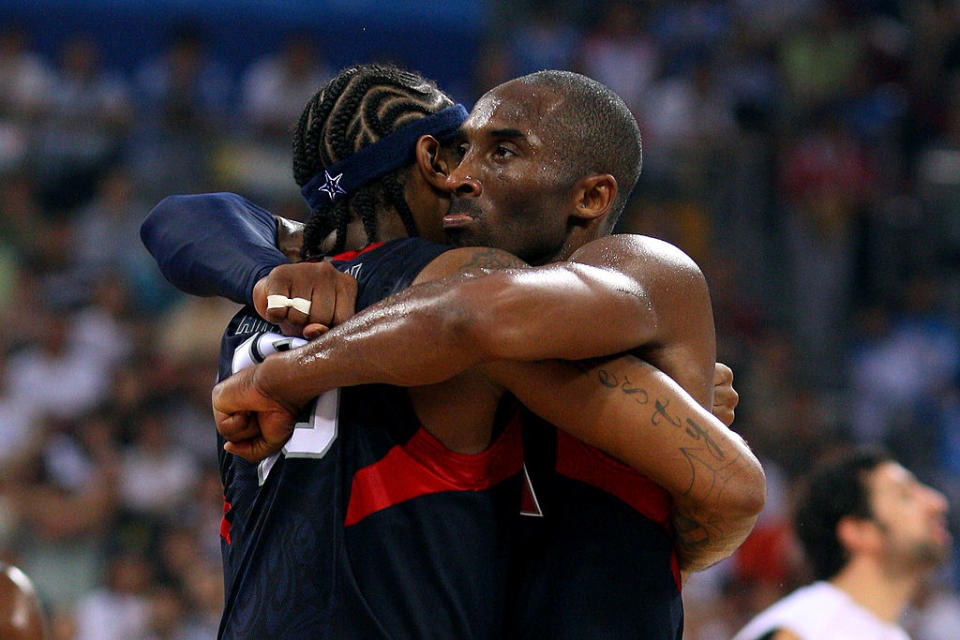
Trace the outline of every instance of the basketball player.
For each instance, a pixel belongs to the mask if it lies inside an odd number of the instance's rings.
[[[0,640],[45,640],[49,637],[46,621],[38,598],[32,583],[24,573],[15,567],[0,562]]]
[[[872,449],[861,449],[827,462],[812,472],[798,500],[795,512],[795,528],[818,581],[792,593],[755,617],[733,640],[905,640],[909,637],[896,623],[926,575],[948,557],[952,541],[946,527],[947,502],[942,494],[921,482],[885,453]]]
[[[563,383],[570,389],[576,389],[579,384],[582,388],[586,383],[587,387],[583,393],[589,393],[589,384],[594,384],[597,386],[610,391],[611,395],[606,401],[615,403],[616,398],[612,398],[617,394],[628,399],[630,404],[637,405],[635,401],[641,397],[638,393],[641,391],[645,394],[649,393],[641,386],[636,386],[636,382],[631,382],[629,376],[633,376],[633,380],[645,380],[643,371],[635,361],[628,360],[623,365],[628,369],[612,369],[612,364],[599,365],[592,367],[588,367],[588,371],[591,377],[584,376],[581,372],[578,371],[572,374],[568,370],[561,370],[556,375],[555,379]],[[659,424],[664,425],[669,424],[676,427],[679,433],[683,434],[692,439],[690,443],[697,442],[707,448],[703,451],[709,451],[716,442],[710,439],[712,435],[708,438],[706,432],[684,430],[685,425],[695,424],[695,422],[687,423],[683,418],[674,425],[673,421],[678,417],[671,415],[671,410],[666,407],[672,406],[676,408],[676,404],[672,405],[668,402],[661,402],[658,400],[649,399],[650,407],[652,411],[648,417],[648,421],[655,425]],[[489,430],[484,434],[483,430],[470,432],[463,436],[461,431],[452,430],[445,434],[443,428],[436,428],[436,421],[430,421],[432,430],[437,431],[441,434],[441,441],[448,445],[459,437],[462,441],[465,436],[467,441],[452,445],[455,447],[464,447],[468,449],[476,446],[485,447],[490,438],[490,434]],[[685,477],[683,486],[679,490],[675,477],[667,481],[666,477],[672,473],[676,476],[675,469],[666,472],[671,463],[665,464],[665,459],[654,460],[647,458],[641,463],[645,468],[655,470],[650,474],[659,480],[663,477],[667,484],[680,495],[692,488],[690,482],[695,478],[688,476]],[[610,283],[603,280],[610,275],[605,273],[597,273],[585,266],[583,267],[578,267],[573,270],[577,272],[576,278],[580,278],[581,284],[586,283],[590,283],[597,280],[606,284]],[[544,400],[542,391],[535,388],[526,392],[528,397],[521,396],[529,405],[533,406],[539,403],[553,407],[553,411],[556,411],[556,398],[552,397]],[[616,189],[611,176],[610,181],[600,188],[600,191],[607,195],[600,195],[601,204],[600,207],[607,210],[611,205],[616,197]],[[622,457],[630,459],[632,452],[640,449],[636,440],[631,441],[627,440],[621,440],[619,444],[619,449],[612,447],[616,454],[620,454]],[[661,527],[659,530],[659,539],[668,541],[665,548],[663,544],[657,545],[651,544],[650,548],[651,555],[657,555],[652,547],[657,546],[661,561],[665,558],[669,558],[669,539],[664,537],[664,532]],[[632,480],[634,485],[643,488],[636,493],[646,493],[658,496],[666,497],[666,495],[658,493],[658,488],[653,486],[648,480],[645,484],[638,484],[639,480],[636,478],[627,478],[627,480]],[[665,502],[659,497],[655,497],[652,501],[655,506],[659,508],[661,521],[658,526],[665,524],[667,512],[669,511],[669,499]],[[514,372],[512,375],[521,382],[516,382],[518,389],[532,378],[527,374],[529,369],[532,365],[517,365],[522,374]],[[612,346],[606,346],[603,348],[611,352],[623,350],[622,341],[629,339],[619,335],[615,335],[611,340]],[[680,450],[673,450],[678,454],[674,457],[672,462],[680,462],[680,466],[685,470],[692,470],[694,463],[688,458],[684,458],[682,453],[677,453]],[[599,443],[603,438],[612,435],[598,430],[591,435],[588,430],[579,435],[586,435],[587,439]],[[431,159],[425,166],[432,167],[437,162],[438,155],[425,147],[427,153],[422,153],[418,152],[418,157]],[[672,637],[677,629],[677,623],[671,624],[661,624],[659,627],[661,633],[670,633],[671,635],[664,637]],[[569,348],[566,343],[573,332],[569,332],[560,336],[556,341],[561,346],[554,348],[565,349]],[[629,306],[629,301],[625,303],[622,299],[617,300],[619,294],[616,294],[604,301],[608,303],[612,301],[614,310],[619,305]],[[545,282],[549,285],[558,284],[564,284],[564,274],[555,274],[554,278],[558,277],[561,279],[550,282],[548,273],[544,271],[539,274],[541,277],[546,274],[549,279]],[[563,287],[548,286],[541,293],[549,294],[552,291],[563,292]],[[591,323],[595,325],[597,321],[595,318],[590,318],[588,314],[583,314],[583,318],[587,321],[582,326],[587,326]],[[334,225],[336,236],[342,236],[344,229],[338,225]],[[623,380],[623,387],[618,383],[611,388],[610,381],[618,379]],[[567,417],[562,415],[552,416],[557,422],[563,422]],[[590,415],[598,415],[595,407],[586,406],[592,411],[585,411]],[[664,574],[669,577],[671,572],[668,565],[661,565],[665,568]],[[535,243],[530,243],[531,251],[535,252],[539,251]],[[676,585],[671,584],[674,594],[674,599],[678,600],[677,596]],[[497,259],[505,261],[507,264],[511,264],[508,257],[502,256]],[[446,376],[450,374],[446,372],[434,373],[430,375]],[[584,230],[574,231],[574,235],[583,236]],[[616,412],[604,416],[606,419],[617,416]],[[670,438],[670,431],[668,428],[668,432],[663,434],[665,440]],[[568,415],[577,415],[575,406]],[[584,355],[590,355],[588,352],[583,354],[576,352],[573,357]],[[434,169],[428,168],[424,175],[429,175]],[[637,539],[635,536],[632,540],[633,546],[637,546]],[[523,276],[519,274],[512,274],[511,277],[520,277],[522,282]],[[590,215],[587,202],[581,208],[588,209],[587,215]],[[644,257],[648,262],[651,261],[650,255],[645,254]],[[632,575],[630,582],[636,582],[637,576]],[[657,608],[657,603],[650,602],[651,608]],[[540,343],[542,345],[551,341],[545,341],[541,338]],[[449,258],[443,258],[455,262],[458,258]],[[618,284],[618,278],[612,278],[614,284]],[[467,278],[465,282],[472,282],[475,278]],[[626,331],[634,331],[633,327],[626,327]],[[728,488],[732,489],[736,482],[729,484]],[[476,440],[477,433],[483,436],[478,440]],[[649,567],[645,567],[647,575],[650,573]],[[606,309],[610,305],[605,303],[602,307]],[[614,440],[621,433],[614,433]],[[658,537],[657,532],[654,530],[654,539]],[[673,611],[671,615],[676,615],[679,611]],[[449,256],[457,252],[452,252],[444,255]],[[490,276],[486,278],[476,279],[486,281]],[[606,424],[616,424],[612,420]],[[701,475],[702,480],[708,477]],[[712,339],[712,323],[710,327]],[[624,468],[617,471],[625,472]],[[661,608],[661,616],[663,616],[663,609]],[[614,187],[609,188],[612,182]],[[622,375],[622,378],[618,378],[617,375]],[[582,409],[584,403],[580,402]],[[626,487],[632,483],[627,482]],[[433,380],[427,380],[427,382],[433,382]],[[756,502],[754,501],[754,507],[756,507]],[[449,283],[444,283],[444,287],[448,284]],[[649,530],[646,535],[649,537]],[[629,564],[632,567],[637,565]],[[432,149],[436,149],[435,144]],[[329,181],[329,177],[324,179]],[[694,472],[693,477],[697,476]],[[332,176],[333,172],[328,175]],[[594,382],[596,379],[599,383]],[[508,378],[510,374],[506,374]],[[625,498],[629,499],[629,495]],[[594,296],[598,298],[601,296]],[[680,391],[676,389],[673,391]]]

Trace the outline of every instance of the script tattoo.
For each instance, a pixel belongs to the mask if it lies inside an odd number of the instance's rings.
[[[696,492],[699,500],[719,502],[723,491],[729,481],[737,474],[740,453],[731,460],[708,429],[691,417],[680,418],[671,409],[670,400],[663,398],[653,398],[653,411],[649,419],[651,425],[658,427],[668,426],[682,430],[692,442],[687,446],[677,448],[689,466],[689,482],[683,494],[689,496]],[[628,395],[639,405],[649,405],[652,397],[646,389],[632,381],[628,375],[600,366],[595,372],[596,380],[604,387]],[[580,367],[595,368],[597,360],[592,363],[580,363]],[[636,360],[634,364],[639,367],[649,367],[644,361]],[[688,518],[691,523],[695,522],[692,518]]]
[[[691,418],[686,418],[686,423],[685,432],[692,438],[697,441],[701,441],[715,459],[723,461],[725,456],[722,450],[713,438],[710,433]],[[683,428],[683,424],[680,419],[670,415],[669,410],[670,400],[655,400],[655,412],[651,422],[655,425],[658,425],[665,421],[677,428]]]

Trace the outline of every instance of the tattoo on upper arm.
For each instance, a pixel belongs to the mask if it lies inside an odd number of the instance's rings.
[[[523,260],[501,250],[489,248],[476,251],[472,256],[470,260],[461,266],[461,270],[481,269],[488,270],[494,270],[525,267],[528,266]]]

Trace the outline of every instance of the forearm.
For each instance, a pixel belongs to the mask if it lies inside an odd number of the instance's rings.
[[[167,196],[148,215],[141,227],[141,240],[156,260],[164,276],[178,289],[194,295],[221,296],[242,304],[252,304],[253,286],[274,267],[288,261],[277,247],[276,221],[270,213],[237,195],[225,193],[206,194]]]
[[[673,499],[673,521],[681,566],[686,570],[700,570],[730,555],[748,535],[764,503],[765,483],[762,468],[742,439],[699,405],[668,376],[634,357],[624,356],[600,364],[548,362],[540,363],[496,363],[487,367],[494,379],[508,388],[528,408],[560,428],[639,471],[669,492]]]
[[[430,384],[445,380],[483,362],[501,360],[578,359],[622,351],[641,343],[652,322],[645,314],[645,306],[632,291],[618,287],[622,275],[583,265],[565,265],[538,269],[509,269],[488,274],[471,271],[413,286],[363,311],[310,345],[276,358],[267,371],[257,371],[257,386],[296,404],[332,387],[371,383],[411,386]]]

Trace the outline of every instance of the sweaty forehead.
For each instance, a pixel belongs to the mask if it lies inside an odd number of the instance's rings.
[[[528,133],[535,133],[545,127],[545,122],[557,108],[561,101],[557,94],[547,88],[513,81],[495,88],[480,98],[463,127],[466,131],[480,131],[506,129],[515,129]]]

